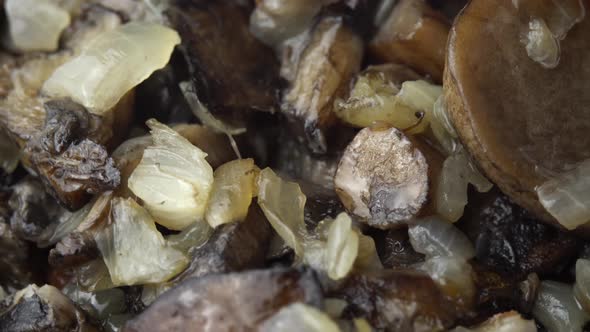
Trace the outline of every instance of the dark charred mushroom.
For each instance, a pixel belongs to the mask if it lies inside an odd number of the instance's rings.
[[[189,70],[198,92],[200,100],[214,113],[230,110],[243,111],[255,109],[270,112],[276,109],[276,90],[279,86],[278,75],[278,64],[273,51],[255,38],[249,31],[248,9],[232,1],[177,1],[173,2],[166,13],[172,25],[180,33],[189,65]]]
[[[293,122],[296,133],[305,139],[311,150],[316,153],[325,153],[327,149],[325,131],[335,124],[336,119],[333,113],[333,104],[336,98],[344,98],[348,92],[348,85],[353,76],[360,68],[363,52],[363,45],[360,37],[347,23],[344,17],[324,16],[311,29],[309,36],[305,42],[291,52],[301,52],[293,61],[283,60],[283,73],[287,67],[297,68],[291,73],[293,77],[288,78],[291,82],[291,86],[285,93],[282,100],[281,109]]]
[[[423,213],[429,208],[427,203],[432,184],[436,184],[437,173],[440,169],[441,159],[437,152],[420,142],[407,137],[400,131],[394,128],[365,128],[357,134],[355,138],[345,151],[339,165],[334,179],[336,191],[347,210],[369,225],[377,228],[386,229],[398,227]]]
[[[380,28],[370,45],[371,52],[380,60],[386,62],[400,62],[408,65],[421,73],[429,75],[437,82],[441,82],[444,66],[446,41],[450,26],[449,22],[443,15],[432,9],[425,0],[403,0],[396,5]]]
[[[74,303],[53,286],[45,285],[40,288],[34,285],[30,285],[7,299],[0,303],[0,330],[5,331],[14,331],[29,332],[44,331],[67,332],[79,332],[84,331],[93,332],[99,330],[88,322],[85,313],[77,308]]]
[[[309,270],[283,269],[271,269],[267,270],[257,270],[239,273],[212,275],[206,277],[190,279],[163,295],[140,315],[128,323],[124,329],[125,332],[168,331],[172,330],[193,331],[221,331],[254,330],[263,321],[271,316],[285,306],[297,302],[320,306],[322,302],[321,289],[313,273]]]
[[[344,317],[362,317],[367,319],[373,327],[390,331],[408,331],[412,332],[443,331],[450,327],[455,320],[455,313],[434,282],[428,276],[408,271],[385,271],[380,275],[356,275],[349,278],[335,296],[346,300],[349,304],[344,313]]]
[[[590,158],[590,136],[587,132],[590,128],[590,96],[588,92],[590,73],[586,64],[590,61],[590,19],[584,16],[584,7],[589,5],[589,1],[569,1],[559,2],[541,1],[477,0],[470,2],[458,17],[450,33],[444,82],[445,97],[451,119],[463,143],[475,158],[486,175],[514,200],[546,221],[556,223],[539,202],[535,189],[548,179]],[[538,25],[543,29],[529,31]],[[543,62],[552,59],[552,63]]]

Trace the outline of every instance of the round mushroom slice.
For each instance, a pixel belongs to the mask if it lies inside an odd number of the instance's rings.
[[[573,168],[590,158],[590,40],[590,18],[584,18],[584,5],[590,9],[590,0],[551,1],[547,0],[473,0],[458,16],[450,33],[444,79],[445,98],[451,119],[461,139],[486,175],[519,204],[532,211],[545,221],[552,222],[556,221],[540,204],[535,189],[550,179]]]
[[[366,128],[361,130],[346,149],[340,162],[334,179],[336,191],[346,209],[362,221],[373,227],[384,229],[389,229],[401,226],[418,215],[423,209],[428,201],[429,183],[429,160],[417,146],[417,142],[410,141],[402,132],[394,128]]]

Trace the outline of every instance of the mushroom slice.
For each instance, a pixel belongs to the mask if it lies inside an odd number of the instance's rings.
[[[24,332],[45,331],[81,331],[94,332],[100,330],[89,324],[85,315],[82,311],[77,308],[75,304],[55,287],[48,285],[40,287],[33,285],[29,286],[17,292],[12,296],[4,300],[4,303],[0,307],[0,330],[5,331],[20,331]]]
[[[326,16],[320,19],[314,26],[310,32],[309,38],[299,59],[296,72],[290,88],[286,91],[282,101],[281,108],[295,123],[295,130],[304,137],[312,151],[316,153],[325,153],[327,149],[326,143],[325,130],[334,124],[336,119],[333,110],[334,99],[345,97],[348,91],[350,81],[360,68],[363,52],[363,44],[360,36],[347,25],[343,17]],[[283,66],[293,65],[284,62]]]
[[[372,326],[379,330],[383,329],[389,331],[444,331],[453,324],[456,314],[432,279],[424,274],[406,271],[395,271],[389,270],[379,274],[367,274],[351,276],[333,296],[347,300],[349,305],[344,311],[344,317],[362,317],[367,319]]]
[[[141,314],[126,324],[124,332],[153,331],[245,331],[256,330],[260,323],[274,314],[287,305],[298,302],[319,306],[322,300],[321,289],[313,273],[309,270],[276,268],[265,270],[256,270],[239,273],[210,275],[202,278],[192,278],[161,296]]]
[[[435,81],[440,82],[442,78],[446,43],[450,25],[445,17],[430,7],[426,0],[403,0],[396,5],[380,28],[370,45],[371,52],[379,59],[386,62],[403,62],[421,73],[430,75]]]
[[[590,107],[590,96],[587,92],[590,87],[590,71],[587,64],[590,60],[590,18],[581,19],[586,2],[575,1],[495,0],[475,0],[470,3],[457,18],[449,36],[446,71],[444,77],[445,99],[451,120],[461,140],[489,178],[518,203],[546,221],[555,223],[556,219],[547,212],[540,203],[535,190],[549,179],[568,171],[590,158]],[[548,69],[529,57],[521,39],[528,29],[532,19],[543,19],[553,35],[561,37],[559,64],[553,69]]]
[[[418,141],[412,141],[397,129],[366,128],[360,131],[345,151],[339,165],[334,179],[336,191],[347,210],[372,227],[387,229],[397,227],[418,216],[427,205],[429,190],[429,175],[433,176],[435,171],[440,165],[440,158],[437,153]]]

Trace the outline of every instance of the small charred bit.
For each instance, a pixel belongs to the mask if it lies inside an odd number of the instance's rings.
[[[456,314],[432,279],[426,275],[408,271],[401,270],[399,271],[387,271],[374,275],[355,275],[350,277],[335,294],[329,296],[346,300],[350,304],[344,311],[344,318],[366,318],[374,328],[392,331],[424,332],[431,331],[444,331],[452,325],[456,318]]]
[[[26,158],[30,158],[31,163],[50,193],[71,211],[81,208],[89,199],[91,195],[115,188],[119,185],[120,175],[105,147],[95,142],[105,142],[112,136],[107,129],[100,130],[101,123],[100,118],[88,112],[83,106],[66,99],[50,100],[45,104],[46,114],[45,125],[41,133],[27,143],[25,150]]]
[[[539,200],[537,188],[556,176],[569,171],[590,158],[590,137],[587,133],[590,128],[590,97],[586,92],[590,86],[590,71],[582,70],[590,60],[590,40],[587,36],[590,26],[587,1],[573,0],[569,1],[503,0],[493,1],[475,0],[469,2],[456,19],[449,35],[444,78],[444,97],[450,119],[460,139],[486,176],[517,203],[530,211],[543,221],[557,225],[557,219],[547,212]],[[544,36],[560,44],[547,43]],[[537,32],[539,25],[544,28]]]
[[[190,249],[191,261],[186,270],[170,281],[174,283],[193,277],[201,277],[209,274],[235,272],[255,268],[259,268],[263,266],[270,242],[272,231],[261,210],[256,204],[252,204],[244,221],[227,224],[216,228],[206,244],[200,247]]]
[[[387,268],[398,269],[409,268],[416,264],[424,261],[425,256],[415,251],[412,246],[409,239],[408,231],[405,227],[401,229],[395,229],[386,231],[376,230],[371,234],[375,241],[376,248],[382,263]]]
[[[323,300],[320,286],[313,272],[307,269],[275,268],[264,270],[253,270],[239,273],[215,274],[200,278],[191,278],[161,296],[141,314],[127,323],[123,331],[128,332],[151,331],[236,331],[255,330],[259,324],[289,304],[299,302],[319,307]]]
[[[276,90],[280,85],[278,74],[279,66],[272,50],[256,39],[249,31],[249,10],[232,1],[212,1],[198,0],[194,1],[174,0],[165,13],[174,29],[180,34],[192,79],[199,93],[198,97],[213,114],[230,110],[242,111],[257,110],[272,112],[276,109]]]
[[[376,34],[369,47],[371,53],[379,60],[385,62],[399,62],[404,63],[421,73],[429,75],[435,82],[441,82],[444,68],[447,37],[450,27],[448,19],[430,7],[426,0],[402,0],[393,9]]]
[[[431,208],[428,203],[432,184],[436,184],[442,159],[435,150],[417,140],[408,138],[400,131],[394,128],[365,128],[359,132],[352,142],[346,149],[338,167],[334,180],[336,191],[346,209],[370,226],[382,229],[388,229],[400,227],[410,220],[427,212]]]
[[[11,229],[18,237],[29,241],[38,242],[42,241],[52,234],[53,230],[59,222],[59,217],[66,211],[57,204],[57,202],[44,189],[42,184],[37,180],[31,177],[27,177],[12,187],[12,194],[10,198],[9,204],[13,212],[10,221]]]
[[[465,6],[468,2],[468,0],[428,0],[428,2],[434,9],[439,11],[445,15],[448,19],[452,21],[459,13]]]
[[[75,304],[55,287],[48,285],[40,287],[34,285],[31,285],[19,291],[12,296],[5,299],[0,304],[0,330],[5,331],[33,332],[40,331],[71,332],[78,332],[82,331],[93,332],[100,330],[89,323],[85,313],[78,309]]]
[[[347,23],[346,19],[341,16],[324,16],[319,19],[311,29],[308,36],[301,44],[296,46],[290,53],[297,53],[299,56],[284,57],[281,69],[283,73],[290,72],[287,77],[290,82],[290,86],[284,93],[281,104],[281,110],[291,120],[291,125],[298,136],[304,139],[312,152],[320,154],[327,152],[326,131],[338,121],[333,112],[333,105],[336,98],[344,98],[348,92],[350,81],[359,70],[363,54],[363,43],[360,36]]]
[[[320,186],[303,182],[298,180],[300,186],[302,191],[306,197],[306,201],[304,209],[304,219],[308,230],[312,231],[319,223],[328,218],[334,219],[339,214],[344,211],[344,207],[335,192]]]
[[[464,215],[458,225],[476,246],[476,261],[498,273],[522,279],[534,272],[544,276],[558,276],[575,257],[581,244],[579,240],[571,234],[556,229],[551,226],[542,223],[528,212],[517,205],[513,201],[498,190],[494,189],[488,193],[482,194],[471,193]]]

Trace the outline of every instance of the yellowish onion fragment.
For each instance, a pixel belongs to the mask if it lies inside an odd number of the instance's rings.
[[[68,97],[82,105],[92,112],[99,114],[110,109],[129,91],[147,78],[156,70],[163,68],[168,62],[175,46],[180,43],[180,38],[176,31],[158,24],[150,23],[132,22],[101,34],[87,45],[82,51],[80,55],[58,68],[44,85],[43,92],[50,97]]]
[[[203,219],[213,184],[213,170],[204,158],[208,155],[191,143],[175,131],[151,118],[147,123],[151,130],[153,145],[145,149],[142,159],[129,178],[128,183],[129,189],[143,201],[144,205],[157,221],[160,224],[174,230],[181,230],[193,223]]]
[[[301,303],[295,303],[284,308],[263,323],[260,329],[263,332],[338,332],[341,330],[338,326],[329,316],[315,308]]]
[[[215,227],[224,224],[243,220],[246,216],[252,199],[257,193],[256,183],[259,171],[258,167],[254,163],[254,159],[238,159],[222,165],[215,170],[213,186],[211,192],[208,206],[206,211],[205,218],[211,227]]]

